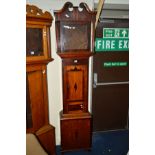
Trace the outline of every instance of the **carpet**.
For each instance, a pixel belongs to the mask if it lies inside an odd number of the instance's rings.
[[[129,149],[129,131],[127,130],[115,130],[117,131],[95,132],[93,133],[92,140],[92,147],[91,151],[84,150],[68,152],[64,153],[66,155],[126,155]],[[60,148],[61,150],[60,146],[58,146],[56,147],[57,155],[61,155]]]

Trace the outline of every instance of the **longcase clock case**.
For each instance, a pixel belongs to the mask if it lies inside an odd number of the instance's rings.
[[[73,6],[73,3],[67,2],[61,10],[54,12],[55,18],[56,30],[57,50],[57,54],[61,57],[62,61],[62,68],[63,90],[63,109],[60,113],[61,133],[61,146],[62,152],[74,150],[79,149],[91,149],[91,121],[92,117],[88,110],[88,79],[89,57],[93,55],[94,37],[94,24],[95,20],[96,12],[90,10],[86,4],[82,3],[77,7]]]
[[[54,59],[51,58],[50,43],[50,27],[53,19],[52,18],[51,14],[48,12],[43,13],[42,10],[35,6],[26,4],[26,9],[26,132],[35,134],[39,140],[41,144],[47,152],[47,153],[51,155],[55,155],[55,129],[50,123],[49,125],[48,103],[47,80],[47,70],[46,68],[48,63]]]

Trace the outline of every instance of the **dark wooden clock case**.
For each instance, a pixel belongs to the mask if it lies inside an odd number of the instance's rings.
[[[47,80],[47,66],[48,62],[52,61],[50,47],[50,27],[53,19],[52,18],[51,14],[48,12],[43,13],[42,10],[35,6],[31,5],[26,5],[26,133],[32,133],[36,135],[41,144],[47,152],[47,153],[51,155],[55,155],[55,128],[50,123],[49,125],[48,103]]]
[[[73,3],[67,2],[61,10],[54,12],[55,18],[56,30],[57,50],[57,54],[61,57],[62,61],[62,68],[63,90],[63,109],[60,113],[61,133],[61,144],[62,152],[74,150],[79,149],[91,149],[91,136],[92,136],[91,132],[92,128],[91,122],[92,118],[90,113],[88,111],[88,75],[89,61],[89,57],[93,55],[94,39],[94,27],[96,12],[90,10],[85,3],[80,3],[79,7],[73,7]]]

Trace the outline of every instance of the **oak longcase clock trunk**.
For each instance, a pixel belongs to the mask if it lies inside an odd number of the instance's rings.
[[[63,112],[66,113],[73,113],[88,112],[88,90],[88,82],[87,84],[88,78],[88,60],[82,59],[73,59],[71,62],[70,59],[64,59],[63,62],[63,75],[64,83],[63,81],[64,103]]]
[[[90,10],[86,4],[82,3],[77,7],[73,6],[73,3],[67,2],[61,10],[54,12],[55,18],[56,30],[57,50],[57,54],[61,57],[62,61],[62,68],[63,90],[63,109],[60,113],[61,137],[61,146],[62,152],[75,150],[80,149],[91,149],[91,135],[92,137],[91,127],[92,117],[88,110],[88,89],[89,61],[89,57],[93,55],[94,37],[94,24],[95,20],[96,12]]]

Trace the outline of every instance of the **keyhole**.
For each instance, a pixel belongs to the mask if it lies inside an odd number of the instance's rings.
[[[75,131],[75,138],[78,139],[78,131]]]

